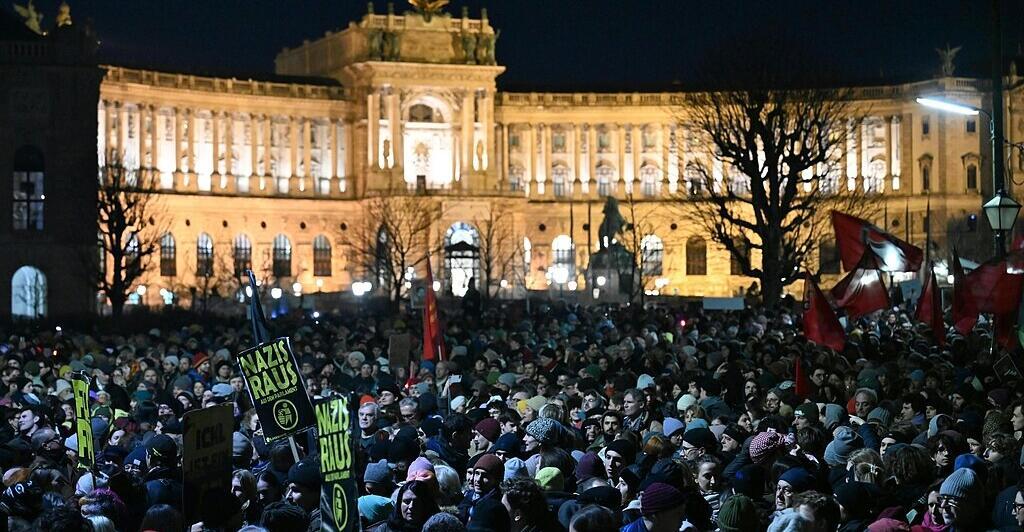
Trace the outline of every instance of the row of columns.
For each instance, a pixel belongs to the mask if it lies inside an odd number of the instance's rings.
[[[237,175],[233,168],[236,118],[233,112],[213,111],[210,115],[212,133],[209,165],[212,191],[237,192],[235,178],[247,178],[259,185],[248,189],[252,193],[277,193],[274,178],[288,178],[288,191],[308,195],[316,190],[318,194],[343,192],[341,182],[352,173],[352,162],[347,155],[351,152],[353,127],[351,123],[332,118],[289,117],[287,125],[290,143],[286,146],[273,145],[273,121],[271,115],[251,113],[241,121],[249,126],[249,136],[239,146],[248,147],[249,175]],[[126,105],[121,102],[103,100],[100,105],[103,118],[102,146],[100,152],[101,162],[105,161],[107,154],[117,154],[126,166],[156,173],[170,173],[173,177],[172,188],[184,191],[198,191],[196,121],[199,112],[189,108],[174,107],[170,116],[164,114],[161,107],[154,105]],[[312,140],[314,121],[323,121],[327,124],[326,149],[321,148],[322,163],[330,169],[326,172],[312,173]],[[171,168],[160,168],[161,142],[165,128],[161,128],[161,119],[173,121],[170,134],[174,155]],[[289,165],[288,175],[272,175],[274,149],[286,149]],[[319,179],[331,179],[330,191],[321,191],[317,185]],[[240,164],[245,156],[240,153],[237,160]]]

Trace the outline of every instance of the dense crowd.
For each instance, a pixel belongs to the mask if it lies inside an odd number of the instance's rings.
[[[416,314],[276,320],[273,332],[290,337],[308,393],[314,398],[348,393],[358,404],[355,472],[361,528],[373,532],[426,531],[775,531],[1018,530],[1024,522],[1021,440],[1024,415],[1021,384],[991,352],[984,325],[967,337],[950,334],[942,348],[900,308],[851,323],[844,353],[806,343],[800,331],[800,307],[705,313],[699,306],[579,307],[559,303],[526,309],[520,305],[496,306],[484,311],[454,309],[444,316],[446,359],[422,362],[414,339],[410,366],[389,361],[391,335],[421,332]],[[0,455],[4,487],[0,502],[8,530],[180,531],[184,530],[319,531],[321,478],[314,436],[297,437],[297,462],[287,441],[266,442],[233,356],[253,344],[247,323],[212,322],[119,335],[58,330],[11,336],[0,347],[1,412]],[[182,513],[182,415],[221,402],[235,404],[232,488],[203,497],[197,523],[186,523]],[[68,375],[75,370],[90,375],[91,418],[97,467],[80,471],[72,387]]]

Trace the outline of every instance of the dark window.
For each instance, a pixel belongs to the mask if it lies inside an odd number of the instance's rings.
[[[694,236],[689,239],[686,244],[686,275],[707,275],[707,248],[704,239],[700,237]]]
[[[655,235],[647,235],[642,239],[641,244],[642,253],[641,256],[642,261],[641,268],[642,275],[649,276],[662,275],[663,271],[663,265],[664,245],[662,240]]]
[[[15,153],[13,177],[13,229],[18,230],[26,230],[41,231],[43,227],[43,210],[45,197],[44,186],[44,163],[42,153],[36,148],[32,146],[24,146]]]
[[[976,121],[972,119],[967,119],[966,122],[965,126],[967,134],[968,133],[975,133],[976,131]]]
[[[929,121],[926,117],[922,122],[921,127],[922,135],[929,135],[930,133],[930,123]]]
[[[925,165],[922,169],[922,187],[924,191],[930,191],[930,167]]]
[[[330,243],[326,237],[322,235],[318,235],[314,240],[313,244],[314,260],[314,276],[329,276],[332,274],[331,251],[331,247]]]
[[[972,190],[977,190],[977,166],[973,165],[968,165],[966,175],[967,189]]]
[[[278,278],[291,276],[291,262],[292,250],[290,241],[284,234],[279,234],[274,238],[273,245],[273,266],[272,264],[273,275]]]
[[[168,277],[176,276],[176,248],[174,238],[172,234],[168,233],[161,238],[160,247],[160,275]]]
[[[819,265],[819,274],[840,274],[840,256],[835,242],[824,240],[819,243],[819,255],[818,259]]]
[[[730,275],[745,275],[744,266],[749,265],[749,241],[745,238],[740,238],[735,240],[735,246],[742,256],[738,256],[734,253],[730,253]]]
[[[245,274],[245,270],[251,270],[252,250],[251,242],[245,234],[235,237],[233,255],[235,276],[240,277]]]
[[[211,277],[213,274],[213,241],[209,235],[205,233],[201,233],[198,238],[196,251],[197,263],[197,276],[202,277]]]

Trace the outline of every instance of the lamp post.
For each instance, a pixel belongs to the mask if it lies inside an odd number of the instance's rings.
[[[1012,228],[1020,205],[1005,193],[1003,150],[1004,142],[1001,129],[1002,90],[993,91],[993,112],[957,102],[931,97],[916,97],[917,103],[927,107],[947,112],[968,116],[984,115],[989,120],[989,127],[992,158],[992,179],[994,195],[983,207],[994,234],[995,256],[1002,258],[1006,253],[1006,236]],[[998,114],[996,113],[997,105],[996,91],[998,94]],[[1007,218],[1012,210],[1012,218]]]

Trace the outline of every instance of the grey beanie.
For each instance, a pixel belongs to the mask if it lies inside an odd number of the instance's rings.
[[[978,494],[979,485],[975,471],[967,468],[961,468],[956,470],[945,479],[941,485],[939,493],[943,496],[950,496],[965,500],[974,500]]]
[[[841,405],[831,403],[824,406],[824,421],[826,429],[831,430],[845,421],[848,417],[848,415]]]
[[[526,433],[534,438],[544,446],[556,445],[560,431],[560,424],[556,421],[550,418],[538,418],[530,423],[526,429]]]
[[[841,426],[835,430],[832,441],[826,447],[824,455],[825,461],[831,466],[840,466],[845,465],[850,454],[854,451],[863,447],[863,442],[860,436],[851,427],[845,426]]]
[[[876,421],[884,428],[888,428],[892,420],[892,414],[886,409],[881,407],[877,407],[870,411],[867,417],[868,422]]]
[[[422,528],[422,532],[466,532],[466,528],[457,517],[449,513],[444,512],[440,512],[430,517],[424,524]]]
[[[390,485],[393,481],[392,473],[388,465],[387,460],[383,459],[375,463],[368,464],[364,473],[364,483],[373,483]]]

